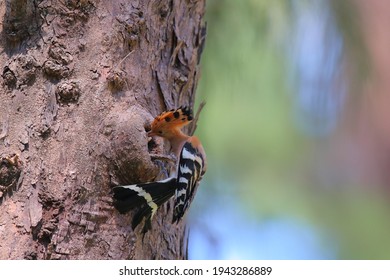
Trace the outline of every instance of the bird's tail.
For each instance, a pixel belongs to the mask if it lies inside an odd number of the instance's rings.
[[[161,181],[125,186],[118,186],[113,188],[114,198],[114,207],[121,213],[126,213],[135,208],[139,209],[132,219],[132,228],[135,229],[142,221],[144,217],[146,219],[143,231],[144,232],[148,231],[151,227],[151,220],[158,208],[160,206],[171,198],[175,193],[177,186],[177,182],[176,178],[171,178]]]

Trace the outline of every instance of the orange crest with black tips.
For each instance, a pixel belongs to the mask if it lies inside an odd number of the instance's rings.
[[[178,129],[190,123],[193,119],[192,114],[192,110],[187,107],[180,107],[177,109],[173,109],[169,111],[166,111],[157,116],[153,121],[151,125],[151,133],[155,135],[160,135],[169,130]]]

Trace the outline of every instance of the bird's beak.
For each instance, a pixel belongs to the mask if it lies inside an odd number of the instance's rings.
[[[147,135],[149,136],[147,137],[151,137],[157,135],[151,131],[149,131]]]

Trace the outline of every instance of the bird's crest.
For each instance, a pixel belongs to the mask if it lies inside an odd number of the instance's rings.
[[[193,118],[191,109],[187,107],[180,107],[177,109],[173,109],[169,111],[166,111],[157,116],[153,121],[151,125],[151,132],[155,134],[159,134],[159,131],[180,128],[188,124],[192,121]]]

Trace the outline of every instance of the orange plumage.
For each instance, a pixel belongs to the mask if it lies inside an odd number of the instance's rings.
[[[173,109],[169,111],[164,112],[157,116],[153,121],[151,125],[151,129],[148,133],[148,136],[159,136],[165,138],[171,142],[172,148],[173,153],[178,156],[185,141],[186,141],[191,137],[185,134],[181,131],[182,127],[190,123],[193,119],[191,110],[186,107],[180,107],[177,109]]]
[[[151,131],[149,132],[149,136],[160,136],[164,137],[164,133],[165,133],[171,130],[178,130],[184,126],[190,123],[193,119],[191,110],[186,107],[181,107],[177,109],[173,109],[169,111],[166,111],[157,116],[153,121],[151,125]]]

